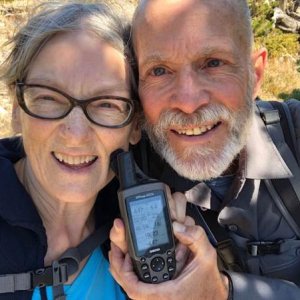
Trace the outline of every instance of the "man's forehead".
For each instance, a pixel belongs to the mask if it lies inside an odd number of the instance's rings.
[[[159,43],[165,44],[170,43],[173,39],[185,41],[194,40],[198,42],[203,42],[200,37],[204,39],[223,37],[228,36],[235,39],[240,43],[241,41],[241,36],[245,35],[244,30],[245,27],[241,17],[244,14],[236,11],[242,8],[237,3],[238,0],[216,0],[212,1],[204,0],[143,0],[138,9],[133,28],[134,46],[137,54],[140,43],[150,46],[155,40],[155,47],[159,49]]]
[[[144,0],[139,6],[136,13],[133,24],[133,33],[134,35],[142,30],[151,30],[152,33],[155,30],[165,31],[166,30],[174,25],[182,24],[184,26],[184,22],[189,22],[194,17],[196,21],[205,18],[214,20],[215,23],[222,22],[221,27],[232,26],[236,15],[236,8],[233,8],[232,0],[216,0],[212,1],[204,0],[148,0]],[[195,27],[199,24],[195,23]]]
[[[150,21],[152,18],[161,17],[161,19],[168,15],[173,16],[180,16],[180,15],[193,12],[195,9],[206,6],[206,7],[210,8],[217,13],[228,10],[229,12],[233,9],[235,1],[229,0],[183,0],[141,0],[138,6],[136,15],[136,19],[139,19],[140,22],[146,21]]]

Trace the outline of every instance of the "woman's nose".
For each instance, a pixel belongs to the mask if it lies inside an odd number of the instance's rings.
[[[84,141],[88,139],[90,135],[92,123],[88,120],[83,111],[80,107],[74,107],[70,113],[63,119],[62,128],[63,135],[70,141],[80,142]]]

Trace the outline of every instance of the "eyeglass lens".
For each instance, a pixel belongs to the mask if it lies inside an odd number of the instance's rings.
[[[73,107],[72,101],[62,94],[53,90],[43,87],[28,86],[24,88],[23,93],[24,102],[28,110],[33,114],[39,117],[53,119],[62,117],[68,113]],[[95,123],[110,126],[116,126],[125,122],[130,116],[132,112],[132,106],[130,102],[124,100],[109,98],[101,99],[95,99],[87,104],[85,105],[83,99],[81,107],[85,110],[87,114]]]

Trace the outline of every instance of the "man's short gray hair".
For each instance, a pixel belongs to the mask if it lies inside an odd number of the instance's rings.
[[[252,51],[253,41],[253,33],[251,23],[251,16],[247,0],[224,0],[220,1],[214,0],[197,0],[203,4],[212,5],[220,5],[220,10],[224,9],[224,7],[228,7],[228,8],[236,18],[240,27],[237,29],[241,38],[245,43],[249,58]],[[137,26],[138,20],[143,17],[142,15],[145,9],[145,7],[150,0],[140,0],[134,15],[133,20],[133,32],[132,36],[134,37]],[[218,16],[216,11],[216,16],[211,16],[217,18]]]
[[[129,36],[130,22],[129,13],[128,15],[104,1],[95,3],[71,2],[69,1],[65,3],[48,2],[41,5],[36,8],[37,12],[27,23],[7,44],[12,47],[9,55],[2,65],[2,78],[10,90],[13,88],[17,80],[25,80],[32,61],[48,41],[56,34],[72,31],[81,30],[86,30],[92,32],[105,42],[111,45],[125,55]]]

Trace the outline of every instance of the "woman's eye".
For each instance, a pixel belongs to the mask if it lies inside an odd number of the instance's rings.
[[[40,99],[38,100],[47,101],[58,101],[58,99],[54,97],[50,96],[42,96],[38,97]]]
[[[56,98],[51,96],[45,95],[40,95],[32,97],[31,97],[33,101],[38,102],[59,102]]]
[[[208,61],[206,65],[208,67],[213,68],[221,66],[223,64],[221,60],[217,59],[212,59]]]
[[[104,102],[97,104],[98,103],[94,103],[94,106],[99,109],[105,110],[116,111],[121,111],[125,102],[124,103],[122,102],[115,101],[113,102]]]
[[[152,73],[153,76],[161,76],[165,74],[166,74],[166,69],[162,67],[157,67],[153,69],[151,73]]]
[[[99,106],[99,107],[104,108],[112,108],[112,104],[105,102],[103,104],[102,102]]]

